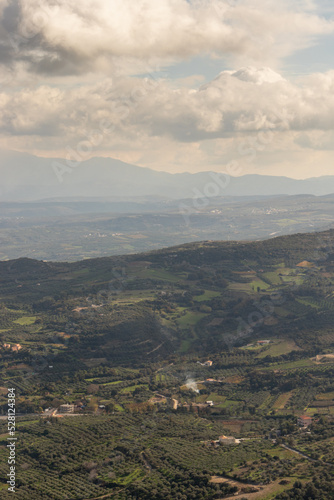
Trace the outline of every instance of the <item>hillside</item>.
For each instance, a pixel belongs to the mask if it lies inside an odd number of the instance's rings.
[[[86,350],[86,343],[93,352],[111,346],[110,356],[117,362],[124,363],[125,357],[130,364],[143,355],[141,349],[137,350],[138,345],[146,345],[158,358],[173,350],[180,352],[196,352],[200,345],[208,354],[225,348],[230,341],[232,345],[246,342],[253,335],[287,336],[311,345],[319,344],[316,325],[327,328],[332,318],[333,230],[322,233],[287,236],[260,242],[205,242],[188,244],[143,254],[86,260],[74,263],[51,263],[28,259],[0,262],[0,293],[6,317],[6,307],[24,309],[39,317],[38,338],[44,333],[48,337],[66,330],[68,324],[75,325],[70,328],[79,331],[80,344],[71,345],[67,352]],[[6,327],[1,334],[5,341],[21,340],[21,333],[30,346],[36,328],[30,327],[19,332]],[[261,302],[269,305],[269,313],[261,312]],[[306,320],[309,332],[302,332],[302,326]],[[112,348],[114,342],[118,346],[116,350]],[[247,320],[259,316],[259,320]]]
[[[291,235],[260,242],[199,242],[140,254],[100,258],[71,263],[45,262],[24,258],[0,263],[0,375],[0,413],[7,410],[6,387],[15,387],[17,400],[19,471],[18,498],[42,500],[96,499],[104,496],[122,500],[156,500],[182,498],[220,499],[255,494],[258,499],[315,498],[332,498],[333,485],[334,435],[334,331],[334,230],[320,233]],[[6,471],[6,421],[0,422],[0,471]],[[57,411],[63,403],[74,404],[76,415],[67,417]],[[302,429],[296,419],[303,414],[311,418],[311,434]],[[234,436],[240,440],[229,447],[218,443],[218,436]],[[10,498],[4,490],[3,499]]]

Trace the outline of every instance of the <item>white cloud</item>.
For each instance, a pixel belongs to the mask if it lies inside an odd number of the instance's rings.
[[[268,68],[256,68],[248,67],[235,71],[223,71],[210,83],[189,90],[187,86],[176,89],[169,82],[135,78],[106,79],[97,84],[62,89],[44,85],[36,89],[19,90],[0,94],[0,131],[12,147],[18,147],[20,136],[22,146],[25,150],[29,136],[31,148],[58,150],[62,153],[67,147],[76,149],[82,143],[87,155],[107,152],[112,156],[130,155],[134,158],[155,158],[154,147],[158,151],[175,149],[179,169],[184,161],[184,169],[188,168],[186,158],[197,152],[198,165],[204,163],[203,151],[207,151],[207,164],[217,161],[213,150],[210,154],[204,143],[209,141],[213,149],[213,141],[223,141],[227,160],[231,153],[231,142],[234,137],[245,146],[237,153],[246,156],[243,152],[254,149],[253,140],[264,144],[259,148],[255,147],[257,153],[261,150],[271,148],[278,138],[287,144],[286,154],[294,149],[330,150],[328,134],[334,127],[334,71],[309,76],[297,83],[292,83]],[[222,156],[222,149],[219,145],[217,155]]]
[[[262,68],[247,67],[236,71],[225,72],[229,73],[236,78],[243,81],[256,83],[256,84],[260,85],[264,83],[274,83],[285,80],[282,76],[268,67]]]
[[[274,166],[279,158],[289,158],[299,162],[306,155],[330,155],[334,119],[334,71],[316,74],[294,81],[279,73],[286,57],[315,43],[321,36],[334,32],[334,22],[319,15],[318,3],[311,0],[235,0],[131,0],[82,0],[76,3],[65,0],[0,0],[0,145],[25,150],[63,155],[67,147],[76,149],[80,143],[91,143],[86,154],[108,155],[150,166],[180,170],[217,168],[236,154],[240,157],[235,141],[255,140],[264,131],[274,131],[275,138],[256,159],[259,165],[264,161]],[[210,82],[200,86],[201,68],[195,68],[196,76],[177,81],[147,79],[129,76],[150,72],[200,54],[225,60],[224,67],[241,68],[222,72]],[[241,160],[249,168],[247,154]],[[285,160],[286,168],[291,168],[292,162]]]
[[[214,53],[243,63],[252,61],[263,64],[274,64],[282,58],[313,43],[316,37],[333,32],[334,23],[319,16],[315,8],[307,1],[243,0],[232,2],[225,0],[137,0],[82,0],[76,3],[65,0],[2,0],[0,7],[2,14],[2,29],[0,33],[7,60],[14,64],[20,62],[32,71],[49,75],[83,74],[95,70],[108,74],[117,70],[130,73],[144,66],[138,66],[138,62],[150,61],[152,65],[163,64],[203,53]]]
[[[17,135],[49,135],[78,139],[90,129],[98,128],[102,120],[109,120],[114,126],[114,136],[144,133],[150,136],[168,136],[179,142],[189,142],[227,136],[232,133],[243,134],[267,130],[331,130],[334,126],[334,71],[310,76],[301,80],[299,85],[291,83],[269,68],[255,68],[249,67],[234,71],[224,71],[211,82],[196,89],[183,88],[175,89],[168,82],[136,78],[106,79],[98,84],[64,89],[44,85],[38,88],[0,94],[0,125],[2,132]]]

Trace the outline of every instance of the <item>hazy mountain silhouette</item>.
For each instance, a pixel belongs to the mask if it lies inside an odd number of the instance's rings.
[[[171,174],[129,164],[110,158],[93,158],[79,163],[74,161],[71,163],[63,159],[42,158],[24,153],[6,151],[1,153],[0,164],[1,185],[0,192],[0,201],[27,201],[57,198],[79,198],[102,197],[110,199],[125,199],[151,196],[168,199],[197,198],[201,196],[249,196],[286,194],[290,195],[303,194],[324,195],[334,193],[334,176],[328,176],[299,180],[281,177],[258,175],[249,175],[228,178],[223,174],[216,174],[211,172]]]

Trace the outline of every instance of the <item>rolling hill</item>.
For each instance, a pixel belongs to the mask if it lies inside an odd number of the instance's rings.
[[[308,498],[331,498],[333,488],[334,438],[334,357],[334,230],[319,233],[290,235],[259,242],[224,242],[202,241],[139,254],[89,259],[73,263],[47,262],[23,258],[0,263],[0,464],[2,497],[10,499],[6,486],[8,424],[5,416],[8,409],[7,386],[16,389],[18,473],[17,495],[24,500],[49,498],[53,500],[112,498],[119,500],[156,500],[180,498],[220,499],[255,494],[259,499]],[[238,440],[226,447],[218,439],[222,435],[235,436]],[[76,415],[60,413],[63,404],[72,404]],[[298,422],[299,416],[306,416],[312,427],[303,429]]]

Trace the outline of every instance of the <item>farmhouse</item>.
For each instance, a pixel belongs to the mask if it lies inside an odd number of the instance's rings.
[[[316,355],[316,357],[315,358],[311,358],[313,359],[317,362],[328,361],[332,361],[334,358],[334,354],[322,354],[320,355]]]
[[[62,404],[61,406],[60,404],[59,411],[61,413],[74,413],[74,405],[72,404]]]
[[[22,346],[19,344],[14,344],[16,345],[12,346],[12,351],[17,352],[22,349]]]
[[[298,425],[305,428],[312,424],[312,418],[310,416],[306,416],[305,415],[298,417],[297,424],[298,422]]]
[[[225,445],[238,444],[239,442],[239,440],[232,436],[227,436],[223,435],[219,437],[219,442],[221,445]]]

